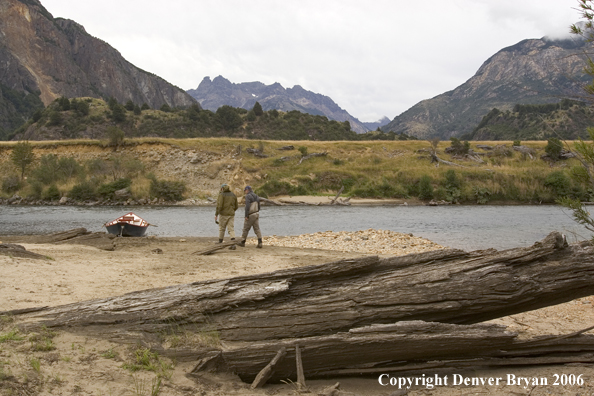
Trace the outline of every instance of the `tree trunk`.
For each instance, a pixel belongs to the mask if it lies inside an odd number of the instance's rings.
[[[255,341],[326,335],[374,324],[386,324],[408,320],[469,324],[556,304],[594,294],[594,247],[575,245],[567,247],[563,235],[554,233],[529,248],[516,248],[503,251],[487,250],[467,253],[459,250],[443,250],[383,259],[374,256],[260,274],[139,291],[120,296],[48,308],[21,315],[24,321],[41,326],[79,328],[116,338],[137,336],[175,329],[215,328],[222,340]]]
[[[279,349],[286,350],[286,357],[275,360],[274,371],[267,379],[273,382],[287,379],[298,381],[298,367],[295,363],[297,344],[301,351],[304,377],[315,378],[344,375],[365,375],[454,367],[554,364],[576,362],[594,362],[594,336],[574,334],[570,337],[554,337],[545,339],[517,340],[517,334],[507,331],[505,326],[490,324],[458,325],[417,321],[411,321],[388,325],[377,325],[354,329],[347,332],[324,336],[251,343],[231,343],[226,349],[211,357],[219,360],[219,370],[237,373],[244,382],[251,382],[276,354]],[[197,375],[206,367],[202,362],[192,371]]]

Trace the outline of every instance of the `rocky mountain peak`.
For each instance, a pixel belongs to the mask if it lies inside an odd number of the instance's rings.
[[[213,111],[224,105],[251,110],[257,100],[264,110],[275,109],[281,111],[297,110],[304,113],[326,116],[329,120],[344,121],[349,121],[352,130],[358,133],[363,133],[369,130],[364,124],[341,108],[329,97],[309,91],[298,85],[286,89],[278,82],[269,85],[259,82],[233,83],[219,75],[211,82],[209,77],[205,77],[196,89],[186,91],[193,97],[206,109]]]
[[[594,48],[594,44],[576,38],[556,39],[546,38],[538,39],[527,39],[499,51],[484,62],[473,77],[457,88],[430,99],[422,101],[393,119],[383,130],[404,133],[421,138],[439,137],[444,139],[470,133],[487,113],[494,108],[501,110],[511,109],[516,104],[535,104],[556,103],[565,98],[575,98],[582,95],[584,58],[579,55],[585,51],[591,53]]]

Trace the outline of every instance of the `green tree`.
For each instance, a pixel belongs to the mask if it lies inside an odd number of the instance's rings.
[[[216,114],[221,124],[225,130],[233,130],[239,128],[243,123],[241,118],[236,109],[231,106],[223,105],[217,109]]]
[[[562,153],[563,146],[562,142],[557,138],[550,138],[545,148],[546,153],[552,160],[556,161],[560,159],[561,151]]]
[[[253,107],[253,109],[252,109],[255,115],[259,117],[260,116],[262,116],[264,112],[263,111],[262,107],[259,102],[256,102]]]
[[[125,137],[125,133],[120,128],[113,126],[112,126],[106,129],[106,135],[109,141],[109,145],[113,146],[117,146],[121,145],[124,141]]]
[[[429,200],[433,198],[433,193],[434,193],[432,184],[432,180],[430,176],[426,175],[424,175],[420,178],[419,183],[419,199],[424,200]]]
[[[582,179],[588,184],[591,191],[594,191],[594,128],[590,127],[587,131],[591,140],[587,142],[581,139],[574,145],[574,151],[577,155],[583,169],[581,171]],[[581,15],[583,19],[583,24],[575,24],[571,26],[572,33],[580,36],[590,43],[594,42],[594,0],[578,0],[578,6],[581,11]],[[564,197],[557,201],[562,205],[572,210],[574,220],[590,231],[594,232],[594,221],[589,212],[580,200]],[[592,81],[584,87],[585,92],[589,95],[590,102],[594,102],[594,62],[589,54],[585,51],[586,61],[586,65],[584,69],[585,73]],[[594,243],[594,236],[592,240]]]
[[[20,170],[21,174],[21,180],[23,180],[26,169],[34,162],[35,156],[32,145],[26,141],[21,141],[16,143],[12,151],[11,156],[11,160],[16,167]]]
[[[134,109],[134,104],[132,100],[128,100],[124,106],[126,110],[131,111],[135,110]]]

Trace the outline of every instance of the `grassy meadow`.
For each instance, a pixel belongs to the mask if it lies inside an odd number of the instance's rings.
[[[230,138],[196,138],[190,139],[136,138],[124,140],[117,148],[105,141],[85,140],[30,142],[36,159],[25,171],[26,180],[20,180],[20,171],[10,158],[15,142],[0,142],[0,171],[3,176],[1,197],[8,198],[16,194],[24,198],[54,200],[66,195],[78,201],[108,199],[116,199],[113,191],[128,187],[130,194],[126,199],[161,199],[173,201],[207,195],[204,191],[197,193],[192,181],[181,171],[198,173],[198,168],[209,169],[208,178],[232,184],[250,183],[261,196],[272,198],[279,195],[333,195],[344,186],[343,196],[371,198],[397,198],[427,202],[433,200],[469,204],[504,203],[554,203],[559,197],[568,196],[587,201],[592,200],[592,192],[580,178],[578,160],[546,161],[540,158],[544,153],[547,141],[521,142],[534,151],[533,158],[511,149],[512,142],[470,142],[471,149],[482,154],[483,163],[465,159],[457,159],[444,152],[451,141],[438,142],[436,154],[440,159],[453,162],[460,166],[431,163],[431,143],[427,141],[261,141]],[[160,170],[165,164],[151,162],[149,152],[157,148],[163,153],[175,152],[169,161],[179,160],[179,173],[169,172],[166,178]],[[188,152],[203,153],[216,157],[210,162],[194,165],[183,158]],[[65,172],[57,164],[52,175],[46,175],[50,158],[55,163],[62,161],[69,171]],[[484,151],[476,145],[500,146],[496,150]],[[216,173],[225,168],[233,169],[233,175]],[[293,146],[292,150],[279,150],[287,146]],[[82,152],[94,154],[84,157]]]

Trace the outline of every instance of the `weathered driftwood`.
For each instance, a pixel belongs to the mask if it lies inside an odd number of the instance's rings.
[[[41,235],[35,238],[33,242],[36,243],[54,243],[70,239],[84,235],[89,234],[86,228],[77,228],[69,230],[45,235]]]
[[[0,254],[12,257],[39,259],[48,260],[49,257],[32,252],[26,250],[22,245],[6,243],[0,243]]]
[[[88,233],[80,235],[67,239],[61,240],[54,243],[61,244],[67,243],[72,244],[81,244],[89,246],[93,246],[99,249],[110,251],[115,250],[115,241],[116,235],[111,234],[103,232],[96,232],[92,233]]]
[[[327,154],[327,152],[322,152],[320,153],[312,153],[301,157],[301,158],[297,165],[299,165],[305,160],[315,157],[326,156]]]
[[[284,206],[285,204],[281,202],[275,201],[273,200],[260,197],[259,196],[261,203],[272,205],[275,206]]]
[[[305,377],[312,378],[345,375],[364,375],[454,367],[458,368],[484,366],[556,364],[574,362],[594,362],[594,336],[575,333],[567,336],[519,340],[516,333],[508,332],[504,326],[489,324],[458,325],[413,321],[387,325],[378,325],[354,329],[348,332],[322,336],[266,342],[231,344],[217,355],[219,370],[236,372],[245,382],[251,382],[280,347],[287,352],[284,359],[274,359],[274,372],[268,376],[268,380],[276,382],[287,379],[299,382],[300,374],[292,359],[301,353]],[[203,366],[194,369],[194,374],[199,374]]]
[[[531,158],[529,159],[534,159],[535,151],[535,150],[526,146],[521,145],[519,146],[512,146],[512,149],[521,153],[526,156],[528,156]]]
[[[234,241],[223,243],[217,244],[214,246],[209,248],[194,252],[191,254],[202,255],[208,255],[213,253],[216,251],[221,250],[225,248],[237,245],[240,242],[237,240],[238,241]]]
[[[335,197],[331,200],[330,205],[334,205],[336,202],[338,198],[342,193],[344,190],[344,186],[341,186],[340,190],[337,193]]]
[[[493,250],[470,252],[455,250],[442,250],[404,256],[381,259],[375,256],[220,280],[213,280],[135,292],[116,297],[87,301],[49,308],[19,316],[27,323],[52,327],[68,327],[113,338],[131,338],[172,329],[198,329],[202,326],[214,326],[223,341],[242,340],[255,341],[327,335],[373,324],[386,324],[406,320],[419,320],[463,324],[476,323],[495,318],[559,303],[594,294],[594,246],[568,245],[560,233],[553,233],[531,247],[497,251]]]
[[[254,389],[262,386],[271,378],[275,371],[276,366],[285,356],[287,352],[286,348],[282,347],[276,354],[272,360],[256,375],[251,385],[251,388]]]

